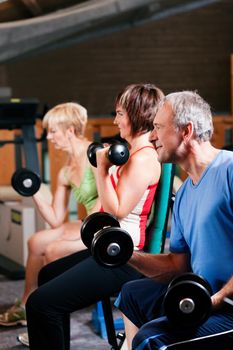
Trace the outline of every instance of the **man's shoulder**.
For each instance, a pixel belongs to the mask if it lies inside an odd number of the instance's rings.
[[[223,148],[220,152],[221,155],[223,159],[231,159],[232,161],[233,157],[233,151],[224,149]]]
[[[221,150],[219,162],[219,165],[225,166],[227,168],[232,171],[233,171],[233,152],[231,151],[225,150]]]

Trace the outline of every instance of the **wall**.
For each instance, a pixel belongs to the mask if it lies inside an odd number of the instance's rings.
[[[36,57],[32,57],[0,66],[0,86],[11,86],[15,97],[35,97],[40,99],[41,103],[51,106],[62,101],[77,100],[87,107],[90,116],[110,116],[113,109],[115,94],[125,85],[132,82],[149,81],[156,83],[167,93],[174,90],[197,89],[219,115],[233,114],[233,95],[231,101],[230,94],[231,78],[233,74],[230,68],[230,58],[233,51],[233,1],[224,1],[214,5],[188,13],[178,15],[158,21],[149,23],[143,26],[120,32],[81,44],[47,53]],[[13,146],[8,145],[0,148],[0,163],[9,170],[1,173],[0,184],[9,184],[14,167],[14,153]],[[222,117],[216,118],[214,144],[218,147],[224,146],[224,129],[232,126],[232,119],[226,119]],[[12,138],[12,132],[0,130],[0,139]],[[59,156],[55,161],[60,164]]]
[[[7,85],[8,80],[7,69],[4,65],[0,65],[0,86],[4,86]]]
[[[233,116],[233,53],[231,56],[231,113]]]
[[[231,104],[230,97],[230,55],[233,51],[233,2],[224,0],[222,2],[193,11],[166,18],[159,21],[147,23],[142,26],[116,33],[81,44],[47,53],[36,57],[32,57],[16,62],[12,62],[5,65],[7,76],[7,84],[12,86],[14,96],[21,97],[37,97],[44,103],[52,105],[62,101],[77,100],[88,108],[89,114],[95,116],[102,116],[109,115],[113,109],[113,102],[115,94],[125,85],[129,83],[143,81],[150,81],[155,83],[167,93],[174,90],[197,89],[203,97],[207,99],[216,113],[229,113]]]

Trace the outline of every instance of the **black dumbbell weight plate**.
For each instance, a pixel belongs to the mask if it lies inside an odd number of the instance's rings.
[[[130,235],[124,230],[118,227],[106,228],[96,234],[93,240],[91,248],[92,254],[96,261],[100,264],[104,266],[112,267],[116,267],[124,264],[128,261],[131,256],[133,252],[134,247],[132,239]]]
[[[205,287],[198,283],[194,281],[183,281],[177,283],[169,288],[164,298],[164,310],[167,317],[170,322],[174,325],[178,327],[194,327],[199,325],[203,323],[209,316],[211,308],[211,300],[209,292]]]
[[[11,182],[12,186],[20,195],[28,197],[34,195],[39,189],[41,184],[41,180],[39,175],[26,168],[21,168],[17,170],[16,170],[11,179]]]
[[[174,278],[170,283],[168,287],[169,288],[179,282],[187,281],[191,281],[199,283],[207,289],[211,296],[212,294],[212,289],[210,285],[207,280],[203,278],[203,277],[192,272],[189,272],[182,274]]]
[[[112,164],[119,165],[125,164],[128,161],[129,157],[129,150],[126,144],[122,143],[123,144],[117,143],[112,145],[111,145],[109,149],[108,156],[109,159]]]
[[[119,220],[118,222],[117,218],[110,214],[106,212],[97,212],[90,215],[84,220],[80,230],[81,238],[83,242],[87,248],[91,248],[92,241],[96,233],[106,227],[120,227]]]
[[[96,155],[96,151],[99,149],[100,149],[104,148],[103,144],[99,142],[95,142],[91,143],[88,147],[87,152],[87,156],[92,166],[97,167]]]

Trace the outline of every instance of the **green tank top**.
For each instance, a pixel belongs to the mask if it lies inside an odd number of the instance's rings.
[[[79,187],[72,183],[70,183],[74,196],[77,202],[83,204],[85,207],[88,215],[95,204],[97,199],[98,195],[95,179],[92,169],[89,167],[87,167],[84,173],[81,183]]]

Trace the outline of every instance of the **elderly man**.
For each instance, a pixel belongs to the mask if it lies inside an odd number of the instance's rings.
[[[166,349],[168,345],[183,341],[187,341],[185,349],[189,349],[189,343],[191,339],[228,331],[233,328],[233,308],[223,302],[224,298],[233,296],[233,152],[217,149],[210,142],[213,132],[213,126],[212,117],[209,105],[195,92],[185,91],[168,94],[162,101],[154,120],[154,129],[151,134],[151,141],[158,153],[159,162],[170,162],[178,164],[189,175],[178,192],[173,209],[173,214],[169,253],[157,255],[135,252],[129,263],[149,278],[126,283],[123,288],[118,301],[118,305],[124,316],[126,335],[129,349],[139,350]],[[205,323],[196,327],[188,328],[180,328],[170,324],[166,316],[164,316],[161,308],[163,297],[172,278],[189,271],[202,276],[209,282],[213,290],[211,315]]]

